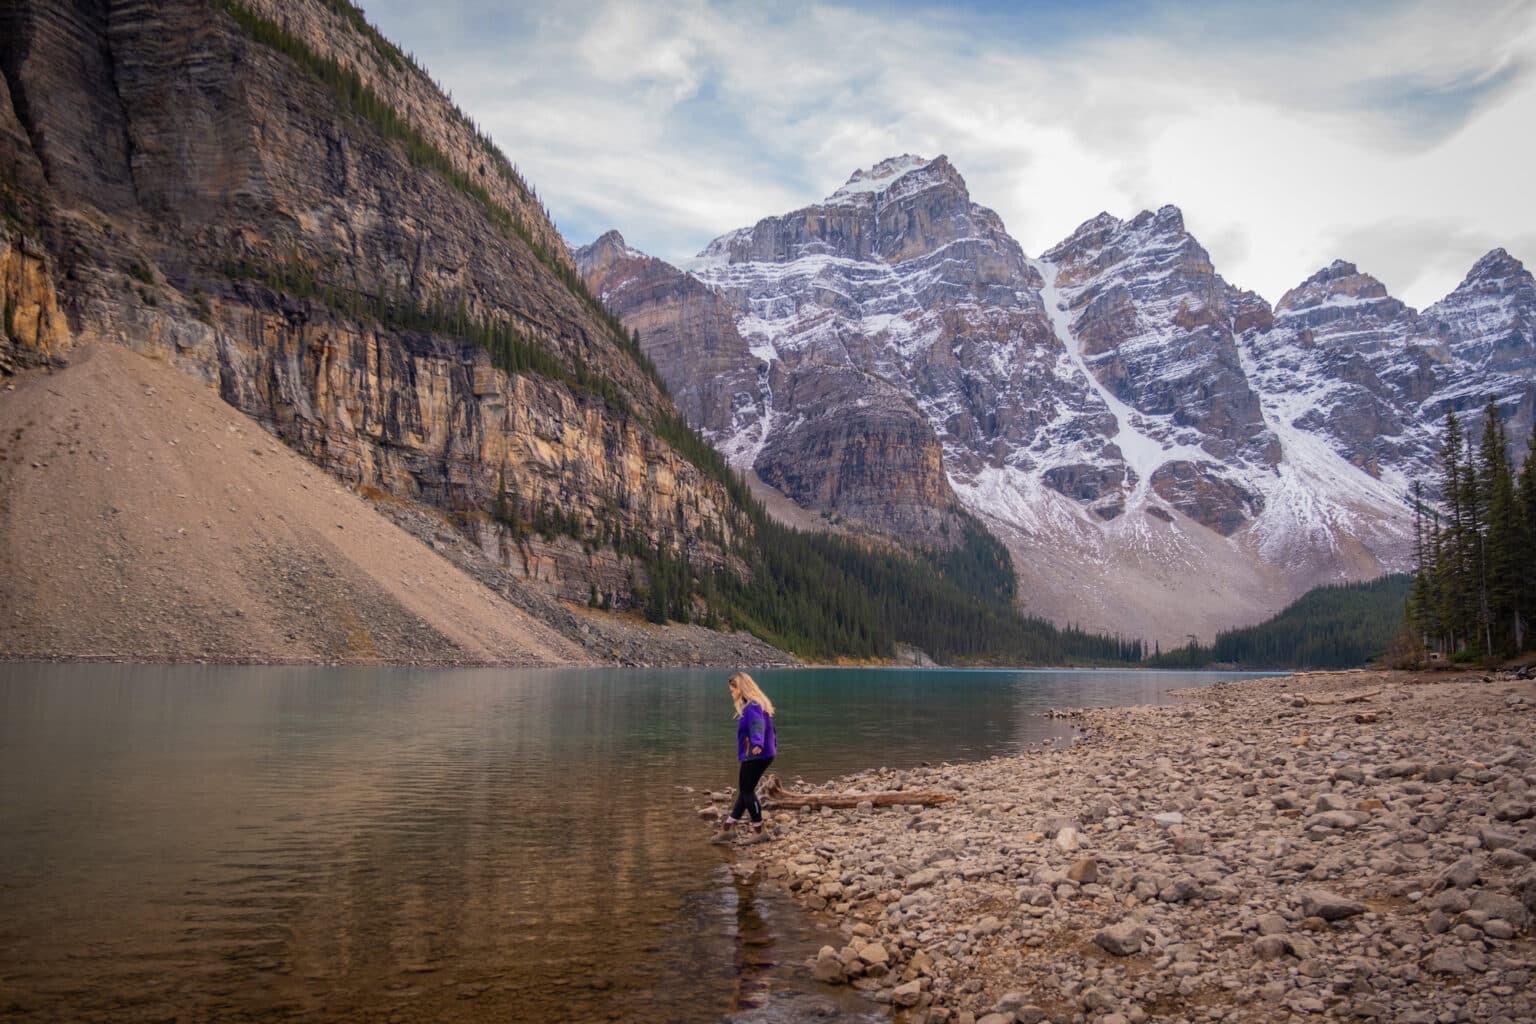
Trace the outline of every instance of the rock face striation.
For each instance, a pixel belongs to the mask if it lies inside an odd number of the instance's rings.
[[[644,572],[600,539],[624,534],[712,561],[743,526],[722,487],[674,450],[653,428],[667,401],[602,307],[584,291],[562,240],[513,168],[418,68],[347,6],[313,0],[18,3],[0,10],[0,291],[5,311],[0,368],[63,361],[81,343],[118,343],[165,358],[202,379],[294,449],[364,493],[428,504],[451,515],[489,554],[555,596],[585,601],[595,592],[624,603]],[[529,530],[559,512],[554,531]]]
[[[907,538],[928,540],[950,495],[1001,535],[1013,551],[1026,607],[1051,617],[1168,640],[1263,618],[1309,587],[1407,567],[1413,525],[1406,498],[1415,479],[1432,485],[1438,433],[1449,409],[1476,421],[1490,397],[1497,401],[1519,452],[1532,426],[1536,289],[1526,268],[1500,249],[1488,254],[1449,297],[1419,315],[1349,263],[1336,262],[1271,304],[1226,282],[1172,205],[1124,220],[1100,213],[1036,259],[1027,258],[995,213],[975,203],[950,161],[903,155],[859,171],[823,202],[722,235],[679,270],[626,249],[627,271],[612,272],[612,235],[578,254],[588,281],[630,324],[683,333],[682,310],[707,306],[704,284],[735,322],[731,342],[703,341],[699,360],[677,357],[671,332],[643,342],[673,390],[686,395],[721,383],[732,393],[692,420],[731,458],[812,510],[841,512]],[[877,497],[910,480],[896,503]]]

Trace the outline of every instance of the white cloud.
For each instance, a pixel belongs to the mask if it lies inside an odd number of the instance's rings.
[[[1536,5],[1530,2],[1296,8],[1251,30],[1222,7],[1195,11],[1173,7],[1124,29],[1084,26],[1046,38],[1025,21],[805,4],[785,6],[706,2],[664,6],[620,1],[527,10],[503,36],[486,29],[483,17],[425,23],[420,45],[410,37],[417,8],[394,0],[369,7],[386,32],[417,52],[528,175],[575,242],[617,226],[633,245],[672,259],[688,257],[719,233],[820,199],[856,169],[898,152],[948,153],[978,202],[996,209],[1027,251],[1038,254],[1101,209],[1126,217],[1143,208],[1176,202],[1226,278],[1273,299],[1334,257],[1352,259],[1412,305],[1428,305],[1456,283],[1481,251],[1503,244],[1521,259],[1536,222],[1536,196],[1527,184],[1536,149]]]

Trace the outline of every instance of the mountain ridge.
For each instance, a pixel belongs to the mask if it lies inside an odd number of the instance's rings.
[[[1310,587],[1405,568],[1410,553],[1409,480],[1429,473],[1437,422],[1450,407],[1476,415],[1491,391],[1509,413],[1513,446],[1530,430],[1532,394],[1517,371],[1524,365],[1523,265],[1498,249],[1480,259],[1461,286],[1422,315],[1391,296],[1382,284],[1343,259],[1321,268],[1274,303],[1224,281],[1174,205],[1124,219],[1101,212],[1031,260],[991,211],[973,202],[947,157],[927,161],[907,153],[858,170],[825,200],[718,236],[685,269],[729,307],[756,368],[759,387],[738,390],[739,414],[726,428],[706,431],[736,465],[772,478],[770,462],[815,463],[817,452],[778,430],[803,412],[774,381],[853,372],[897,388],[887,407],[913,402],[943,449],[943,471],[961,504],[1006,538],[1019,568],[1024,605],[1056,619],[1116,630],[1139,625],[1173,641],[1189,630],[1170,615],[1144,615],[1135,604],[1183,600],[1205,633],[1259,619]],[[855,516],[901,537],[904,524],[830,501],[822,492],[790,493],[808,508]],[[1488,322],[1507,324],[1502,361],[1474,368],[1466,356]],[[602,293],[627,320],[645,306],[616,288]],[[1212,575],[1235,590],[1235,600],[1174,576]],[[875,388],[853,400],[880,401]]]

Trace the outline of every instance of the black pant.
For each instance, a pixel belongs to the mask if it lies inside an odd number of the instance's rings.
[[[772,762],[773,758],[757,758],[740,762],[738,794],[729,816],[733,820],[739,820],[744,813],[749,814],[753,823],[761,823],[762,819],[761,807],[756,794],[756,788],[766,770]]]

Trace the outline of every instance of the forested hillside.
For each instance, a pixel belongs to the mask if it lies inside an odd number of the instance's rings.
[[[1365,583],[1314,588],[1272,618],[1255,626],[1220,632],[1211,646],[1193,643],[1169,652],[1156,652],[1149,663],[1158,667],[1203,667],[1214,663],[1235,664],[1248,669],[1310,669],[1355,667],[1381,656],[1404,625],[1404,607],[1412,578],[1407,574],[1393,574]]]

